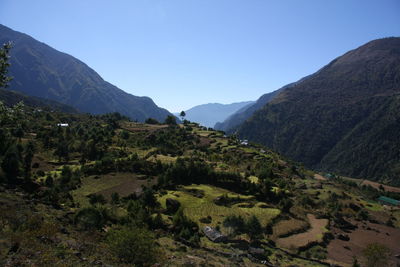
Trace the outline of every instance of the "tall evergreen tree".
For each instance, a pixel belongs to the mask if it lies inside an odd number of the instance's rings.
[[[20,172],[20,164],[21,166],[20,159],[18,149],[17,150],[16,146],[12,145],[13,146],[10,146],[5,155],[2,162],[1,166],[7,178],[10,183],[15,183],[18,176],[19,176]]]

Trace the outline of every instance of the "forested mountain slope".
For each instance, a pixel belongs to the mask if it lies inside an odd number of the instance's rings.
[[[33,107],[42,108],[69,113],[77,113],[78,111],[74,108],[70,106],[51,100],[36,97],[26,96],[21,93],[0,88],[0,100],[7,106],[12,106],[20,102],[22,102],[26,105]]]
[[[101,114],[109,112],[119,112],[135,120],[143,121],[147,118],[151,117],[156,119],[162,121],[170,114],[167,110],[160,108],[148,97],[140,97],[129,94],[104,80],[92,69],[84,63],[69,55],[58,51],[45,44],[38,41],[25,34],[14,31],[0,24],[0,43],[13,42],[13,47],[11,50],[11,65],[9,73],[13,78],[8,89],[18,91],[28,95],[55,100],[74,107],[81,111],[96,114]]]
[[[348,175],[388,181],[399,184],[400,166],[400,144],[398,136],[400,128],[400,38],[386,38],[370,42],[337,58],[316,73],[288,88],[272,101],[254,114],[251,118],[240,126],[238,132],[241,137],[259,142],[295,160],[300,161],[311,167],[334,171]]]

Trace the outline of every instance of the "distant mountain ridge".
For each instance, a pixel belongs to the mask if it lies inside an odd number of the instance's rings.
[[[239,136],[261,143],[293,159],[304,163],[310,167],[338,172],[346,175],[390,182],[394,184],[400,184],[400,144],[399,140],[400,126],[400,38],[393,37],[372,41],[335,59],[316,73],[297,83],[293,86],[288,87],[262,108],[255,112],[252,117],[238,127]]]
[[[231,115],[224,120],[220,122],[217,122],[214,127],[217,130],[222,130],[228,133],[230,133],[234,132],[237,127],[247,119],[252,116],[254,112],[262,107],[275,97],[279,92],[279,90],[269,93],[265,94],[258,99],[257,101],[247,105]]]
[[[254,103],[254,101],[244,101],[246,102],[241,102],[229,104],[212,103],[204,104],[193,107],[185,112],[186,114],[186,119],[190,121],[197,122],[204,126],[212,128],[218,122],[224,121],[228,117],[240,109],[248,106]]]
[[[13,47],[10,52],[11,56],[9,74],[14,77],[11,83],[9,89],[21,92],[28,95],[55,100],[74,107],[81,111],[95,114],[99,114],[111,112],[119,112],[135,120],[142,121],[150,117],[163,121],[170,113],[166,110],[158,107],[149,97],[140,97],[129,94],[102,79],[95,71],[79,60],[67,54],[58,51],[45,44],[40,42],[25,34],[11,30],[11,29],[0,24],[0,43],[4,43],[9,41],[13,41]]]
[[[225,120],[216,124],[214,128],[218,130],[222,130],[228,133],[232,133],[236,131],[238,127],[253,115],[256,111],[260,109],[275,98],[276,96],[284,90],[301,82],[308,78],[310,76],[306,76],[298,81],[287,85],[279,89],[263,95],[256,101],[249,105],[244,107],[236,112],[230,116]]]

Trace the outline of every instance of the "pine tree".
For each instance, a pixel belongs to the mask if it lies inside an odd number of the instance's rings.
[[[252,240],[256,240],[260,238],[262,235],[262,227],[258,219],[254,214],[247,223],[246,226],[247,233]]]
[[[2,163],[1,166],[8,179],[9,183],[15,183],[18,176],[19,176],[20,172],[20,164],[21,166],[20,160],[19,153],[15,145],[12,146],[10,146],[5,155]]]

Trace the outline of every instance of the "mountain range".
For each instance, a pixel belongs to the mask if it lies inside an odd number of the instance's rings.
[[[118,112],[129,117],[134,120],[143,121],[147,118],[152,117],[162,122],[170,114],[167,110],[160,108],[148,97],[140,97],[129,94],[104,80],[95,71],[79,60],[67,54],[58,51],[45,44],[40,42],[25,34],[13,30],[5,26],[0,24],[0,43],[13,42],[13,47],[10,52],[11,56],[9,73],[13,78],[8,89],[20,92],[30,96],[34,96],[54,100],[72,106],[82,112],[86,112],[94,114],[100,114],[112,112]]]
[[[246,102],[241,102],[229,104],[211,103],[199,105],[191,108],[185,111],[186,115],[185,118],[190,121],[199,123],[204,126],[213,128],[217,122],[221,122],[228,118],[228,117],[236,112],[241,109],[249,106],[255,102],[253,101],[244,101]]]
[[[400,38],[393,37],[372,41],[335,59],[316,73],[284,89],[237,128],[237,132],[241,137],[264,144],[288,157],[301,162],[312,168],[334,171],[342,174],[400,184],[400,144],[399,140],[400,126]]]
[[[269,93],[263,95],[256,101],[240,109],[224,120],[224,121],[216,123],[214,128],[218,130],[222,130],[228,133],[232,133],[236,131],[238,127],[254,114],[258,110],[271,101],[282,91],[308,78],[308,75],[297,82],[291,83],[279,89]]]

